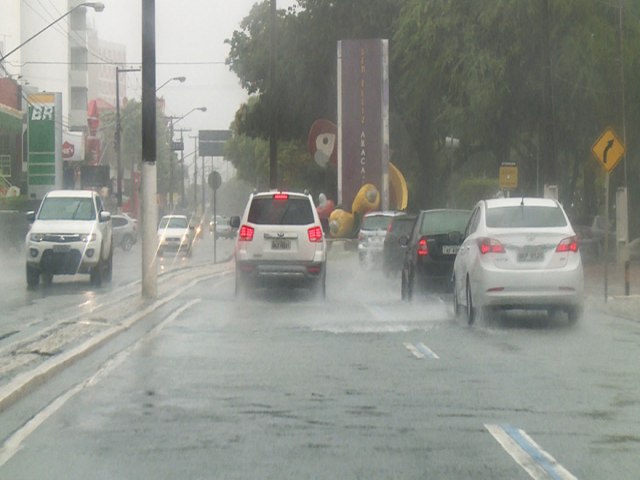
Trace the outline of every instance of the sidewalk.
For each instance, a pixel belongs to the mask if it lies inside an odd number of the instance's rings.
[[[625,296],[625,270],[624,265],[619,265],[614,261],[610,261],[607,267],[607,300],[605,303],[605,268],[604,261],[590,262],[584,265],[585,292],[588,297],[587,302],[587,308],[592,307],[602,311],[606,311],[613,315],[615,315],[633,320],[640,321],[640,261],[631,261],[628,273],[629,296]]]

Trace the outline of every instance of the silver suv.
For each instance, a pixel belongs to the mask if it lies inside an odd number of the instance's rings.
[[[311,196],[305,193],[272,191],[251,194],[242,217],[232,217],[230,223],[233,228],[238,228],[235,249],[236,277],[236,295],[253,286],[270,286],[279,281],[309,287],[324,298],[326,294],[326,243],[319,218]]]
[[[46,194],[41,203],[38,212],[27,212],[27,218],[32,224],[26,238],[26,278],[28,287],[37,287],[41,275],[45,284],[51,283],[53,275],[62,274],[71,275],[81,273],[89,273],[92,285],[100,286],[103,281],[110,281],[112,277],[112,261],[113,249],[111,215],[104,209],[101,197],[95,191],[83,190],[55,190]]]

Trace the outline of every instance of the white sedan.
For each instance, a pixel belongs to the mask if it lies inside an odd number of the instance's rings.
[[[454,262],[453,281],[454,289],[453,300],[454,310],[457,315],[464,306],[468,323],[472,324],[480,312],[486,313],[492,309],[533,309],[546,310],[550,313],[559,310],[567,311],[569,323],[575,323],[582,313],[584,300],[584,277],[577,237],[563,208],[555,199],[521,197],[481,200],[475,207],[467,226],[464,240]]]

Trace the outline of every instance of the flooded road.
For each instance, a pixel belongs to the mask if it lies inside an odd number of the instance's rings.
[[[640,355],[640,332],[637,325],[590,309],[577,327],[539,314],[502,314],[485,325],[470,327],[452,315],[448,296],[426,295],[409,304],[401,302],[399,278],[385,278],[376,270],[361,270],[353,252],[331,251],[325,303],[304,290],[258,289],[243,300],[234,299],[232,272],[182,286],[181,293],[113,342],[107,352],[97,351],[3,413],[3,419],[20,413],[37,421],[7,430],[0,456],[0,478],[42,478],[204,478],[472,478],[477,479],[576,478],[634,478],[640,466],[637,421],[640,416],[640,393],[636,369]],[[24,411],[42,405],[29,417]]]

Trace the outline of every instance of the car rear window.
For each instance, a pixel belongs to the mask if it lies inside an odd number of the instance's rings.
[[[387,230],[391,221],[392,221],[393,217],[389,215],[368,215],[370,216],[365,216],[361,225],[361,230]]]
[[[186,218],[173,217],[175,218],[162,218],[160,224],[160,228],[188,228],[188,223]]]
[[[44,200],[39,212],[38,218],[42,220],[94,220],[96,216],[92,198],[72,198],[52,197]]]
[[[462,210],[445,210],[441,211],[426,212],[422,217],[420,228],[421,235],[434,235],[455,232],[464,232],[471,212]]]
[[[392,221],[391,226],[391,233],[398,236],[409,235],[415,222],[415,217],[406,217],[397,217]]]
[[[248,215],[248,221],[255,224],[274,225],[305,225],[314,223],[314,219],[311,202],[306,198],[299,198],[275,199],[271,197],[253,198]]]
[[[551,227],[563,227],[567,225],[566,219],[560,207],[556,206],[540,206],[522,205],[520,206],[496,207],[487,209],[487,214],[486,223],[488,227],[495,228],[528,228]]]

